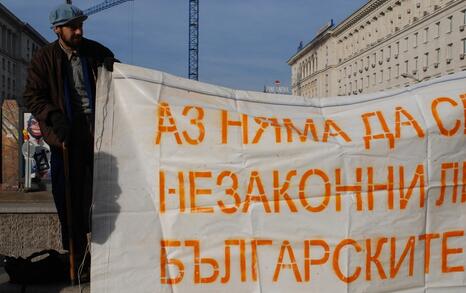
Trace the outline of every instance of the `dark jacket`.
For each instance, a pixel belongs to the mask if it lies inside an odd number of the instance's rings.
[[[43,135],[46,142],[52,146],[61,146],[59,139],[53,132],[48,120],[49,114],[54,111],[60,111],[65,114],[64,87],[64,74],[66,74],[66,54],[61,48],[57,40],[39,50],[32,59],[28,71],[28,75],[24,95],[24,99],[27,109],[32,113],[39,123]],[[115,57],[110,50],[97,42],[83,38],[79,51],[81,56],[86,58],[89,66],[88,71],[94,80],[90,83],[95,97],[95,84],[97,77],[97,67],[101,65],[106,57]]]

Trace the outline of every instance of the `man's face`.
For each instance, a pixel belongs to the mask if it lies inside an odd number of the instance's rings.
[[[58,26],[54,28],[54,32],[57,34],[64,44],[68,46],[68,47],[75,48],[80,45],[83,35],[83,22],[81,21],[76,21],[78,22],[74,22],[66,23],[68,24],[62,26]]]

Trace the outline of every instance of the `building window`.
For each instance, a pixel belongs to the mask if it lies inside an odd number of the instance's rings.
[[[382,83],[383,81],[383,70],[380,70],[379,83]]]
[[[409,70],[409,62],[407,59],[405,62],[404,74],[405,72],[407,74]]]
[[[391,45],[389,45],[387,51],[388,51],[387,54],[387,58],[391,58],[392,52],[391,53],[392,49],[391,51]]]
[[[11,38],[11,33],[8,29],[7,31],[6,38],[6,51],[9,52],[10,52]]]
[[[390,82],[391,76],[391,67],[388,67],[387,70],[387,75],[386,73],[387,77],[386,76],[388,82],[389,80]]]
[[[463,24],[466,24],[466,10],[464,10],[462,11],[463,15]]]
[[[425,53],[424,56],[424,62],[423,66],[424,68],[422,69],[426,70],[427,70],[427,69],[429,65],[429,53]]]
[[[452,58],[453,44],[454,43],[451,43],[447,45],[447,50],[446,54],[447,62],[450,62]]]
[[[404,47],[404,52],[407,52],[408,50],[409,39],[410,38],[406,37],[404,39],[405,46]]]
[[[373,73],[373,78],[372,85],[375,86],[376,84],[376,72]]]
[[[414,66],[413,71],[417,72],[418,68],[418,56],[417,56],[415,57],[414,58]]]
[[[434,51],[436,51],[436,54],[435,61],[437,64],[438,65],[440,61],[440,48],[438,48]]]
[[[466,54],[466,38],[462,40],[463,46],[463,52],[462,50],[463,54]]]
[[[395,56],[398,56],[400,47],[400,45],[399,41],[397,43],[396,41],[395,49],[395,53],[394,51]]]
[[[413,48],[416,48],[418,45],[418,33],[416,33],[418,32],[414,33]]]
[[[398,64],[396,64],[396,72],[394,73],[396,73],[395,77],[397,78],[400,74],[400,65]]]
[[[424,29],[424,43],[427,43],[428,41],[429,32],[429,28],[428,27]]]
[[[453,24],[453,17],[451,16],[450,15],[447,19],[447,29],[446,33],[450,33],[452,32]]]
[[[15,53],[16,51],[16,43],[17,35],[13,33],[12,36],[12,52]]]
[[[440,22],[438,22],[435,24],[434,33],[434,38],[438,38],[440,34]]]
[[[2,48],[5,49],[7,48],[7,34],[6,27],[3,26],[2,29]]]

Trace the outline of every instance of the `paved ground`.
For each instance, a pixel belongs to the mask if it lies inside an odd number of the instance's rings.
[[[32,192],[28,193],[14,192],[0,192],[0,214],[11,214],[26,215],[31,213],[40,214],[56,213],[56,212],[50,192]],[[3,258],[0,254],[0,293],[82,293],[86,293],[90,292],[90,287],[89,283],[73,287],[68,284],[32,285],[26,286],[23,289],[22,286],[9,283],[9,278],[3,267]]]

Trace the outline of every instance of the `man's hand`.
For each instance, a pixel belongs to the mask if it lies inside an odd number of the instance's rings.
[[[62,143],[66,142],[69,138],[70,134],[70,127],[68,122],[67,119],[64,114],[58,111],[56,111],[49,114],[49,121],[55,134]]]

